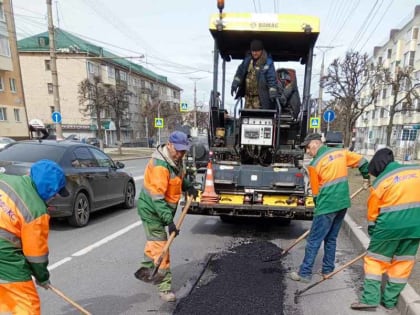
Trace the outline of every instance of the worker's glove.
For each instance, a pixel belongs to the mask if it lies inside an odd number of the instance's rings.
[[[50,280],[48,280],[41,282],[37,280],[35,280],[37,285],[44,288],[45,290],[49,289],[49,285],[51,284]]]
[[[271,87],[270,89],[269,87],[269,97],[271,101],[275,101],[275,100],[278,96],[278,92],[276,88],[275,87]]]
[[[237,93],[239,88],[239,80],[238,80],[235,78],[232,83],[231,90],[231,94],[232,96],[236,96]]]
[[[371,185],[370,182],[370,178],[366,178],[368,179],[363,179],[363,189],[367,190],[370,186]]]
[[[375,226],[376,225],[369,225],[368,228],[368,235],[371,236],[372,236]]]
[[[189,189],[188,187],[187,194],[192,197],[193,197],[194,201],[197,198],[198,194],[198,190],[196,189],[192,186]]]
[[[175,236],[178,236],[179,235],[179,231],[174,223],[175,222],[172,222],[168,225],[168,229],[169,235],[172,235],[173,232],[175,232]]]

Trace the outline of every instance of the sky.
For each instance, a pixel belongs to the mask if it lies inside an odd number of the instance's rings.
[[[212,86],[213,41],[208,29],[210,15],[218,12],[216,0],[62,0],[53,0],[54,25],[119,55],[140,58],[132,59],[158,74],[166,76],[169,81],[182,89],[181,102],[194,103],[194,85],[196,89],[197,105],[207,104]],[[415,6],[420,4],[420,0],[279,0],[225,0],[224,12],[244,12],[312,15],[320,18],[320,34],[316,46],[333,46],[329,50],[315,49],[311,94],[317,97],[322,56],[324,55],[326,68],[335,58],[344,58],[346,51],[353,50],[372,55],[374,46],[381,46],[388,40],[390,29],[403,27],[413,16]],[[16,30],[18,39],[27,37],[47,31],[47,9],[46,0],[12,0],[15,16]],[[226,64],[226,108],[233,107],[234,99],[229,95],[230,87],[238,62],[234,61]],[[282,66],[297,68],[299,86],[303,84],[303,67],[297,64],[288,65],[276,63],[276,68]]]

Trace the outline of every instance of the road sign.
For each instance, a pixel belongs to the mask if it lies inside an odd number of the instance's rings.
[[[181,103],[180,106],[180,111],[183,112],[187,112],[189,111],[188,104],[186,103]]]
[[[154,120],[154,124],[155,128],[163,128],[164,126],[164,119],[162,118],[155,118]]]
[[[318,117],[311,117],[310,120],[310,128],[319,128],[320,126],[320,118]]]
[[[326,110],[323,115],[323,118],[325,122],[329,123],[333,121],[334,121],[335,117],[335,112],[332,110]]]
[[[62,119],[61,113],[60,112],[56,112],[56,111],[52,113],[52,119],[54,123],[61,123]]]

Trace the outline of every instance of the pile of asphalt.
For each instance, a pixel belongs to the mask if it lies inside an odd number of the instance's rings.
[[[199,281],[188,296],[179,301],[173,314],[198,314],[202,315],[211,314],[283,314],[285,287],[283,280],[286,274],[280,260],[265,262],[266,258],[278,254],[281,250],[273,243],[266,241],[259,241],[248,243],[242,243],[217,257],[213,257]]]

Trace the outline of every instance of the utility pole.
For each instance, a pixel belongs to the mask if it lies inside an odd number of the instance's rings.
[[[49,40],[50,54],[50,66],[52,78],[53,94],[53,102],[55,111],[61,113],[59,91],[57,69],[55,45],[54,30],[52,11],[52,0],[46,0],[47,7],[48,21]],[[62,128],[61,122],[55,123],[56,129],[56,139],[63,139]]]
[[[203,77],[199,78],[189,78],[194,81],[194,105],[193,114],[194,122],[193,124],[195,129],[195,133],[199,133],[197,131],[197,87],[196,89],[197,81],[205,78]],[[195,136],[197,136],[196,134]]]
[[[322,53],[322,60],[320,74],[319,85],[319,89],[318,104],[315,113],[317,117],[320,117],[323,101],[323,87],[322,80],[324,76],[324,75],[325,53],[329,50],[340,46],[316,46],[316,48],[320,50]],[[317,127],[318,131],[320,131],[320,127]]]

